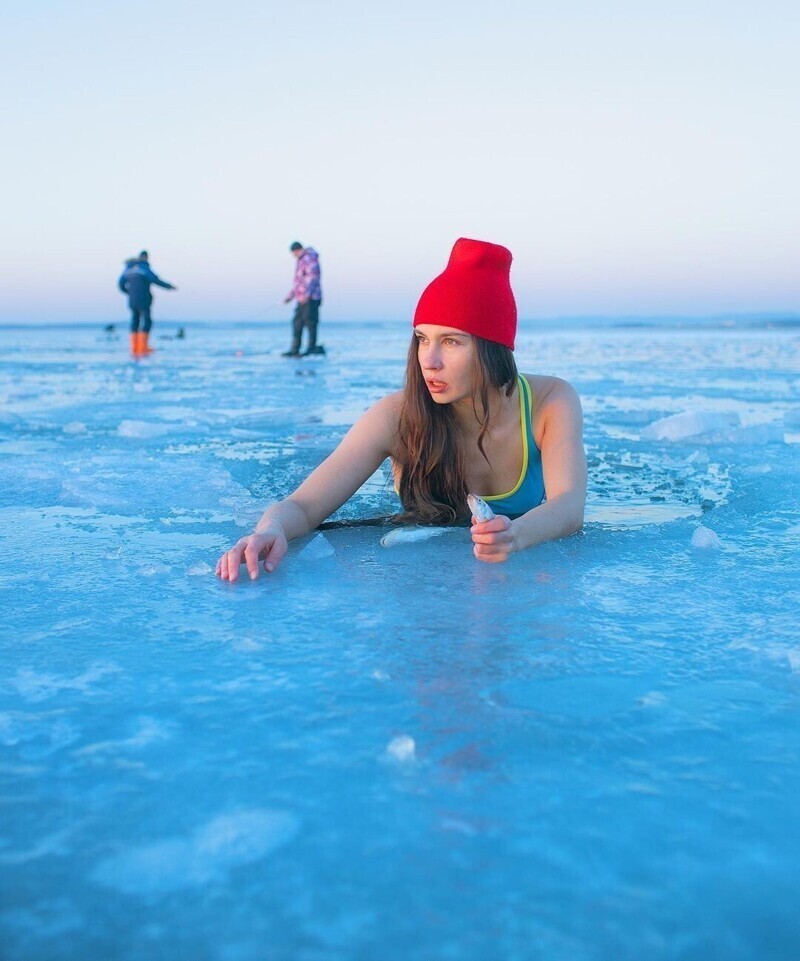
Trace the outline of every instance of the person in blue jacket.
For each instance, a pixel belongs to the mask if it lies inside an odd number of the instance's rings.
[[[135,357],[152,353],[148,341],[152,325],[151,308],[153,298],[150,288],[152,284],[171,290],[177,289],[174,285],[160,279],[149,266],[148,251],[141,251],[138,257],[125,261],[125,269],[119,279],[118,285],[120,290],[128,296],[129,307],[131,311],[131,352]]]

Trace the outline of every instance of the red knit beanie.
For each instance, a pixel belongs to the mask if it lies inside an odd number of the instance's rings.
[[[512,254],[506,247],[486,242],[462,238],[455,242],[446,269],[430,283],[422,294],[415,311],[413,325],[426,324],[449,326],[503,345],[513,350],[517,323],[517,310],[509,279]]]

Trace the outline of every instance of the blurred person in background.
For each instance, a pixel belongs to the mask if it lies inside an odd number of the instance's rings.
[[[292,342],[289,350],[282,356],[297,357],[325,353],[324,347],[317,344],[317,331],[322,294],[321,287],[321,273],[318,253],[313,249],[295,241],[290,245],[290,251],[297,261],[292,289],[283,302],[297,301],[292,324]],[[306,350],[301,354],[300,348],[304,328],[308,331]]]
[[[141,251],[137,258],[131,258],[125,262],[125,268],[118,282],[119,289],[128,296],[129,307],[131,311],[131,355],[137,358],[152,353],[149,343],[149,334],[152,327],[151,307],[153,299],[150,288],[152,284],[171,290],[177,289],[174,285],[160,279],[151,269],[147,251]]]

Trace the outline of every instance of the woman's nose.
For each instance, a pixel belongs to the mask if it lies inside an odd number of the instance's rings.
[[[435,348],[429,347],[424,353],[422,359],[422,366],[427,369],[438,370],[441,366],[441,359],[439,353]]]

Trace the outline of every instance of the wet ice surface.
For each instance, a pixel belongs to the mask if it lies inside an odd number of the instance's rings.
[[[326,455],[365,406],[401,382],[406,326],[329,326],[327,358],[282,360],[286,329],[190,327],[187,341],[155,340],[160,352],[138,365],[96,330],[0,331],[0,539],[3,548],[0,707],[0,937],[4,959],[392,959],[763,959],[799,957],[797,799],[800,795],[800,644],[797,561],[800,544],[800,336],[793,330],[523,330],[517,352],[522,370],[559,373],[576,384],[584,400],[590,472],[589,522],[584,534],[487,567],[473,560],[466,530],[383,549],[381,528],[331,530],[296,544],[276,574],[230,587],[212,575],[216,556]],[[338,516],[390,514],[396,505],[385,472],[379,472]]]

